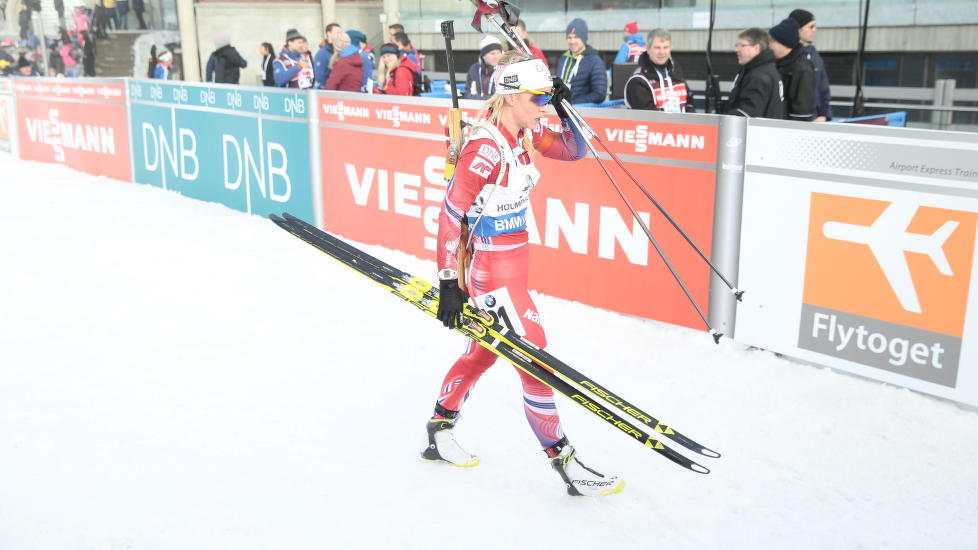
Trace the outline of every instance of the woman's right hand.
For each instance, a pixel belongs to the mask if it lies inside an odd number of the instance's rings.
[[[468,299],[464,291],[459,287],[457,279],[442,279],[439,284],[439,303],[436,316],[438,320],[442,322],[444,326],[450,329],[456,328],[461,324],[464,317],[464,306]]]

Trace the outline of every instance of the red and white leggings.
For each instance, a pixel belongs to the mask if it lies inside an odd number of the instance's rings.
[[[477,241],[467,279],[467,288],[483,308],[494,310],[503,321],[540,348],[546,347],[546,338],[534,303],[528,292],[529,245],[524,244],[515,248],[500,250],[479,250],[480,245]],[[482,374],[492,366],[498,357],[490,351],[470,340],[464,354],[453,365],[442,383],[438,403],[448,410],[458,411]],[[517,368],[523,387],[523,404],[529,425],[545,450],[564,437],[551,388]]]

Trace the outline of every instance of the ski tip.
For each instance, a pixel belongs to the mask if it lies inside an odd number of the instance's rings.
[[[743,294],[746,292],[743,290],[739,290],[736,288],[732,288],[734,289],[731,289],[733,294],[738,302],[742,301]]]
[[[710,449],[704,448],[699,449],[699,453],[705,456],[712,458],[720,458],[721,454],[717,452]]]
[[[703,474],[709,474],[710,470],[703,466],[696,463],[692,463],[689,465],[689,469],[695,472]]]

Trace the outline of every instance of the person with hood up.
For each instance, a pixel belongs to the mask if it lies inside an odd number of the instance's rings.
[[[222,32],[214,35],[213,41],[216,49],[211,55],[206,66],[206,82],[233,84],[238,84],[240,80],[240,69],[247,67],[247,62],[230,43],[230,37]]]
[[[734,48],[741,69],[734,79],[731,91],[722,111],[726,114],[749,117],[759,117],[779,119],[784,118],[784,102],[781,79],[776,67],[774,55],[769,47],[771,38],[765,30],[757,28],[749,28],[739,34]]]
[[[419,75],[417,67],[407,54],[402,56],[397,44],[387,43],[381,47],[381,58],[380,71],[384,72],[384,78],[382,86],[375,89],[375,93],[382,93],[390,95],[400,95],[411,96],[416,95],[415,75]]]
[[[813,44],[814,36],[817,30],[816,22],[813,14],[807,10],[795,9],[788,16],[799,24],[799,38],[806,56],[812,64],[815,72],[815,115],[814,122],[824,122],[832,119],[831,92],[824,61]]]
[[[312,88],[314,84],[314,76],[313,61],[308,51],[308,43],[305,37],[295,29],[288,29],[286,36],[286,47],[273,63],[273,76],[276,85],[280,87],[304,89]]]
[[[648,37],[650,47],[638,57],[639,65],[625,85],[624,99],[626,107],[633,109],[653,110],[669,112],[694,112],[692,94],[685,82],[682,72],[671,57],[671,36],[669,32],[660,28],[649,32]]]
[[[570,22],[565,33],[569,49],[563,54],[558,63],[557,74],[571,91],[571,103],[600,103],[604,101],[607,95],[608,81],[603,61],[597,51],[587,44],[588,36],[588,29],[584,19],[577,18]]]
[[[363,79],[360,91],[366,91],[371,87],[371,83],[374,67],[374,54],[366,40],[365,34],[357,30],[347,30],[352,45],[357,47],[363,64]]]
[[[331,90],[357,92],[361,91],[363,84],[363,63],[358,46],[352,45],[350,35],[344,32],[338,34],[333,41],[333,45],[337,52],[332,57],[329,75],[325,84],[325,90]]]
[[[624,32],[624,42],[620,48],[613,62],[614,64],[630,62],[637,62],[639,57],[647,51],[647,44],[645,39],[639,32],[638,22],[630,22],[625,25]]]
[[[490,35],[486,35],[480,43],[480,56],[478,61],[470,66],[467,77],[463,98],[485,100],[492,96],[495,91],[492,75],[503,52],[502,42]]]
[[[806,56],[804,46],[800,43],[798,22],[789,17],[770,29],[769,33],[772,39],[770,48],[776,59],[776,66],[784,86],[785,120],[810,121],[815,118],[815,76],[813,64]]]

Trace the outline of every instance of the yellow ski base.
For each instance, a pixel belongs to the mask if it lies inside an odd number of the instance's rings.
[[[455,467],[464,468],[469,468],[477,466],[481,463],[481,459],[477,458],[473,461],[469,461],[463,464],[458,464],[450,462],[443,460],[435,460],[426,458],[422,456],[421,459],[428,462],[435,463],[440,463]]]
[[[620,480],[620,482],[613,488],[605,490],[601,492],[597,495],[603,497],[622,492],[623,488],[625,484],[624,480]]]

